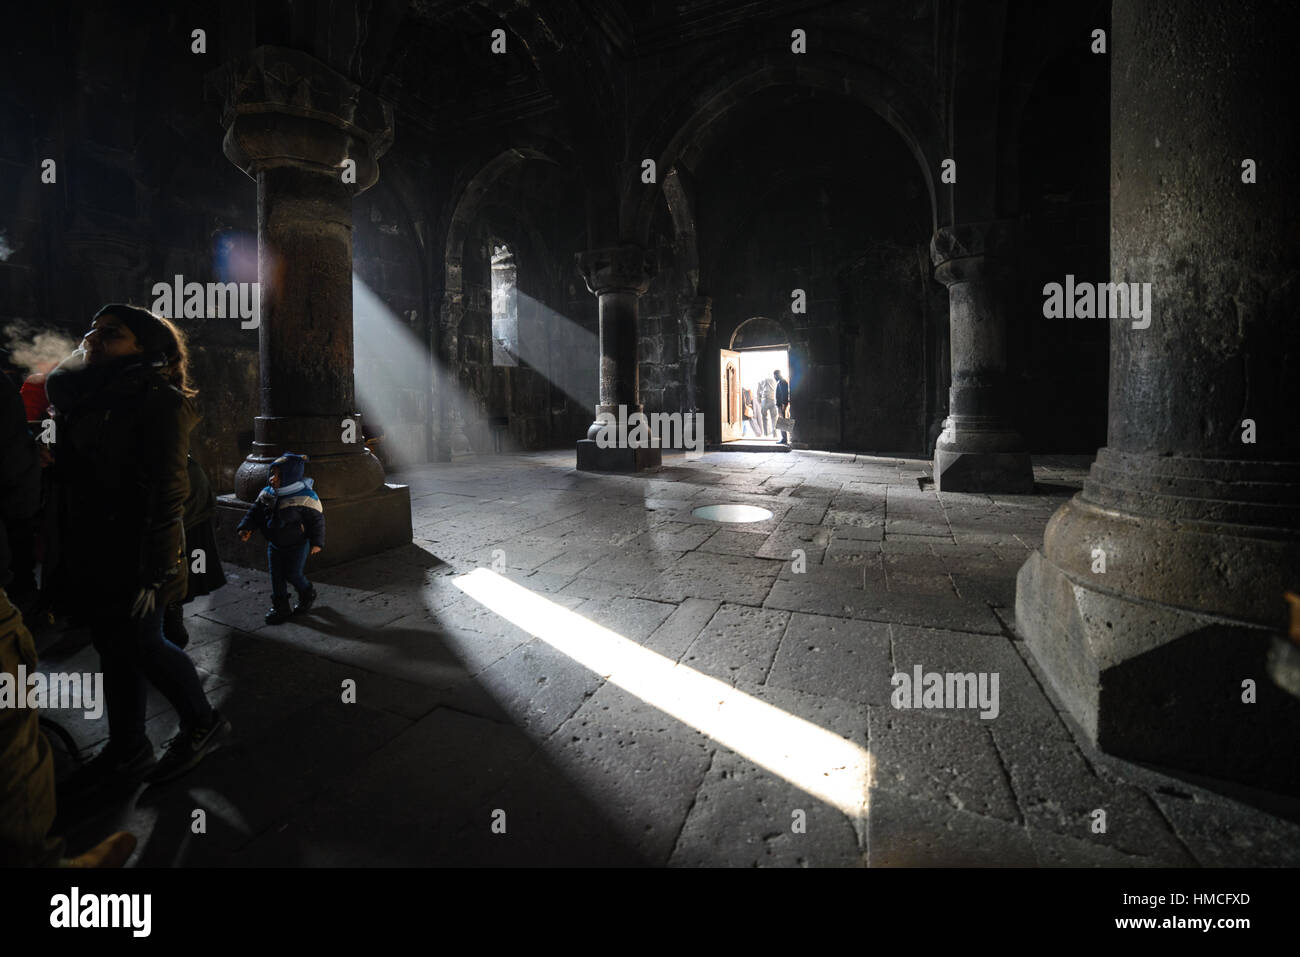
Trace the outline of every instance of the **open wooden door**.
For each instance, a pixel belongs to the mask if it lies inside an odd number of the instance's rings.
[[[739,353],[722,348],[720,364],[721,374],[720,388],[721,410],[721,442],[726,442],[742,439],[742,422],[740,360]]]

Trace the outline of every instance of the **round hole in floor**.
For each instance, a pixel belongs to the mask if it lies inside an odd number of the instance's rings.
[[[692,515],[707,520],[730,523],[743,523],[763,521],[772,517],[773,513],[766,509],[757,506],[733,504],[722,504],[699,507],[693,510]]]

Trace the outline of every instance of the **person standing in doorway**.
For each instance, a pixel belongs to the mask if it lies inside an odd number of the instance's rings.
[[[759,383],[757,389],[757,396],[759,404],[759,416],[761,427],[761,433],[764,437],[773,436],[775,429],[776,408],[775,397],[775,384],[772,378],[764,377]]]
[[[788,422],[781,422],[789,419],[789,384],[784,378],[780,369],[776,369],[773,374],[776,380],[775,397],[778,424],[785,424],[788,428],[782,429],[778,428],[779,435],[778,440],[781,444],[789,444]]]
[[[754,433],[755,437],[764,437],[764,429],[759,414],[760,405],[754,398],[753,389],[744,389],[742,393],[747,422]]]

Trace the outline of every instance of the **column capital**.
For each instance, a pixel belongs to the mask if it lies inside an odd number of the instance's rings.
[[[991,278],[991,273],[1002,271],[1009,267],[1014,257],[1015,247],[1014,223],[1005,220],[955,224],[941,228],[935,232],[930,245],[931,260],[936,268],[935,278],[946,285]]]
[[[647,290],[656,270],[655,256],[652,252],[633,244],[621,245],[590,250],[577,254],[577,263],[589,290],[597,295],[609,292],[628,292],[642,294]]]
[[[393,109],[386,102],[302,51],[272,46],[262,46],[209,74],[207,87],[222,98],[222,124],[227,129],[223,147],[226,156],[252,178],[262,169],[291,166],[341,177],[346,159],[356,163],[355,191],[359,193],[378,180],[378,159],[390,148],[393,138]]]

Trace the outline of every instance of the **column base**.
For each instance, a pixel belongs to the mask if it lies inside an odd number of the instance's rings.
[[[382,463],[365,448],[360,412],[345,415],[256,417],[254,421],[255,436],[251,450],[237,470],[235,478],[235,492],[241,500],[251,503],[268,482],[271,463],[286,451],[309,455],[307,474],[314,479],[314,488],[322,499],[352,498],[369,493],[382,485],[385,473]],[[342,422],[350,420],[353,442],[349,444],[342,443]]]
[[[1268,628],[1101,590],[1095,583],[1073,579],[1037,550],[1017,574],[1016,626],[1060,699],[1095,747],[1115,756],[1300,795],[1300,765],[1294,761],[1294,742],[1300,738],[1300,701],[1278,688],[1269,678],[1267,658],[1274,631]],[[1243,701],[1245,680],[1254,681],[1254,704]]]
[[[577,440],[577,469],[583,471],[623,472],[627,473],[659,468],[662,464],[662,456],[660,448],[600,448],[597,442],[592,439]]]
[[[308,569],[329,567],[408,544],[412,541],[410,495],[407,485],[387,485],[359,498],[323,501],[326,526],[325,549],[309,559]],[[218,496],[213,522],[223,563],[266,570],[266,540],[257,533],[246,543],[239,540],[236,527],[250,506],[232,494]]]
[[[1019,494],[1033,493],[1034,483],[1031,461],[1028,452],[966,452],[949,449],[937,448],[934,455],[933,466],[936,490],[950,492],[993,492]]]

